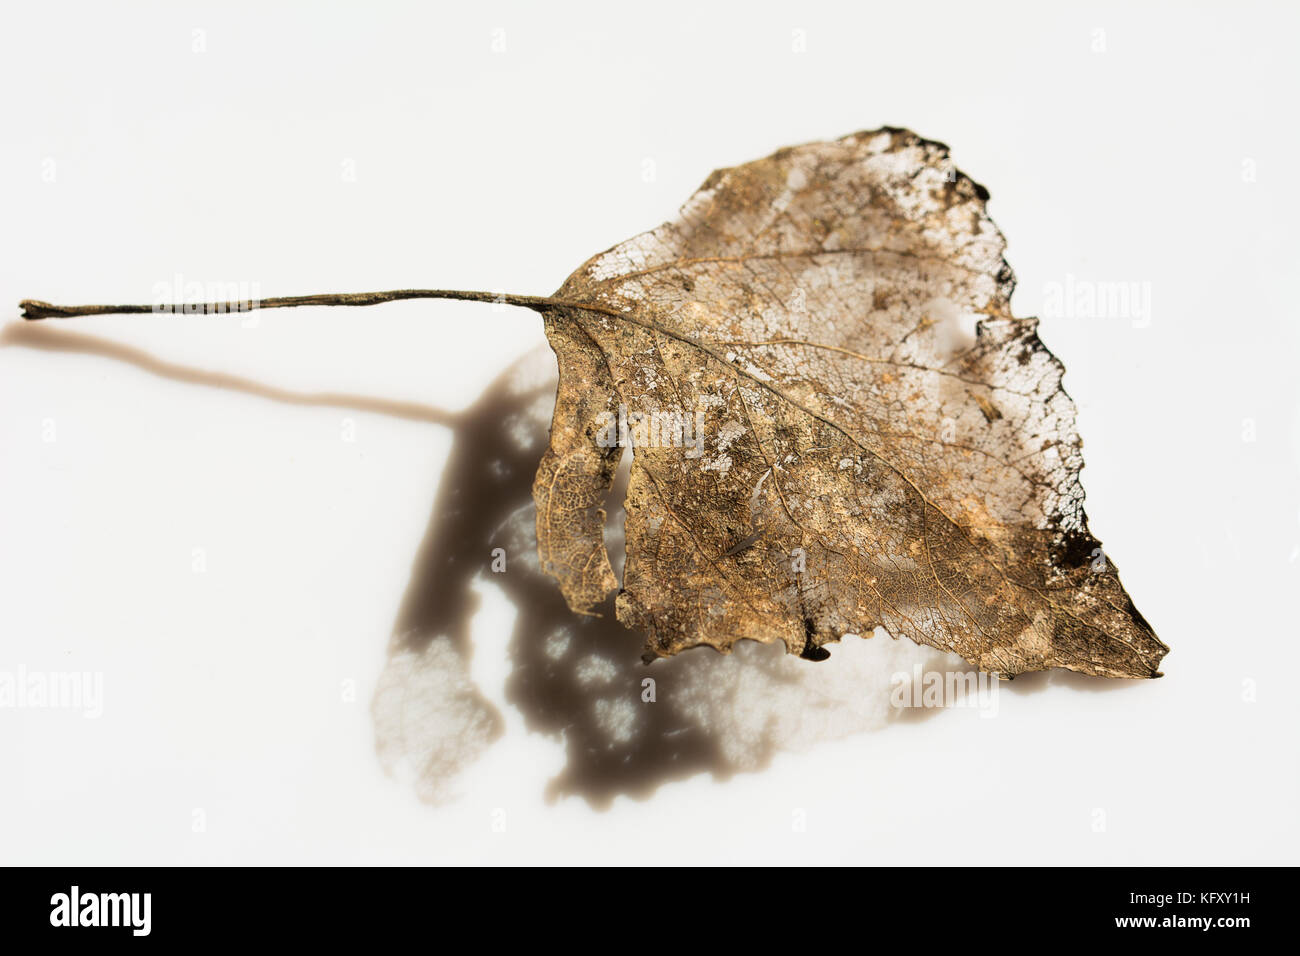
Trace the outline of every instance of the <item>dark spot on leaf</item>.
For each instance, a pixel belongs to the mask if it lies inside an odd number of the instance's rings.
[[[803,620],[805,635],[805,642],[799,656],[803,659],[817,662],[829,659],[831,653],[823,647],[814,644],[815,634],[815,623],[811,617],[805,616]]]
[[[1062,534],[1052,552],[1052,560],[1058,566],[1072,571],[1093,561],[1093,551],[1100,547],[1100,542],[1086,532],[1071,530]]]

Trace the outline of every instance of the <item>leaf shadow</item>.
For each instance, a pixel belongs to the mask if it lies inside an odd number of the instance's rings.
[[[601,809],[620,796],[646,800],[663,784],[708,772],[717,781],[765,768],[778,753],[935,716],[942,708],[893,707],[891,685],[897,674],[962,672],[967,666],[957,657],[881,635],[868,640],[846,636],[826,662],[814,663],[786,654],[783,647],[744,642],[729,656],[701,648],[646,666],[641,659],[641,637],[615,620],[611,601],[599,618],[571,613],[553,581],[537,565],[531,483],[545,443],[555,394],[555,365],[549,349],[539,349],[507,368],[466,411],[451,413],[425,405],[350,394],[293,392],[229,374],[186,367],[98,336],[24,323],[10,323],[0,330],[0,345],[111,358],[172,381],[234,391],[288,404],[341,407],[447,426],[453,430],[452,447],[387,649],[385,665],[372,699],[376,754],[387,772],[409,783],[421,799],[436,805],[454,796],[460,777],[505,733],[505,717],[471,677],[471,629],[478,603],[476,587],[497,585],[517,610],[503,699],[520,713],[527,730],[563,741],[566,765],[548,786],[548,798],[576,795]],[[621,545],[624,472],[611,493],[607,534],[617,570]],[[496,575],[490,569],[493,548],[505,549],[507,572]]]
[[[544,348],[508,368],[462,416],[389,648],[389,662],[374,699],[377,747],[389,771],[409,779],[423,799],[436,803],[452,795],[457,773],[471,765],[503,730],[502,714],[474,689],[469,666],[475,584],[497,586],[519,612],[508,646],[509,672],[503,692],[506,703],[519,711],[528,730],[564,741],[566,765],[547,788],[550,799],[576,794],[597,808],[608,807],[617,796],[646,799],[664,784],[707,772],[719,781],[764,768],[778,752],[932,716],[938,709],[894,707],[890,702],[891,678],[920,664],[926,672],[961,670],[960,659],[889,637],[849,638],[833,647],[831,661],[814,663],[786,654],[784,647],[744,642],[729,656],[702,647],[646,666],[641,660],[642,638],[616,622],[611,599],[597,618],[570,612],[556,585],[538,566],[531,486],[545,444],[555,392],[554,360]],[[623,468],[609,498],[606,534],[616,572],[621,564]],[[506,554],[505,572],[491,571],[493,550]]]
[[[1022,696],[1039,693],[1052,687],[1063,687],[1073,691],[1096,693],[1106,693],[1131,689],[1146,682],[1140,679],[1107,679],[1057,668],[1052,670],[1023,673],[1010,680],[1004,682],[1004,688],[1015,694]]]

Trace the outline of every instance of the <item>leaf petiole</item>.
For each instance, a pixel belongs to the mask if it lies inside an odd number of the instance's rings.
[[[411,299],[443,299],[513,305],[540,311],[549,308],[567,306],[585,308],[591,307],[547,297],[478,291],[405,289],[366,293],[333,293],[224,302],[141,305],[96,305],[60,306],[39,300],[25,299],[20,302],[23,318],[31,321],[82,316],[118,314],[213,314],[242,313],[257,310],[303,306],[366,306]]]

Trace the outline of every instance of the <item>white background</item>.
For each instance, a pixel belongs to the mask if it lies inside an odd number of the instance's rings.
[[[0,708],[0,861],[16,863],[454,862],[1297,863],[1297,582],[1300,578],[1300,392],[1298,388],[1295,5],[1206,5],[736,4],[547,5],[107,4],[6,4],[0,43],[0,670],[102,674],[103,716],[64,709]],[[1171,649],[1160,681],[1117,684],[1036,674],[999,687],[995,719],[961,708],[901,720],[885,705],[890,673],[933,658],[884,636],[844,644],[821,666],[765,657],[640,668],[638,636],[607,628],[596,653],[520,673],[513,629],[538,640],[535,612],[487,570],[492,537],[443,543],[482,562],[477,613],[463,617],[474,659],[457,687],[429,660],[402,679],[387,648],[405,599],[437,590],[439,570],[417,562],[454,439],[439,415],[471,407],[513,360],[545,344],[536,314],[437,301],[264,313],[252,328],[235,318],[111,317],[24,326],[16,301],[151,302],[159,281],[248,281],[264,296],[425,286],[549,293],[586,257],[668,218],[710,171],[794,144],[890,123],[948,143],[959,166],[991,190],[990,213],[1008,237],[1018,315],[1041,314],[1049,282],[1149,282],[1150,325],[1115,317],[1044,318],[1040,335],[1064,361],[1084,436],[1089,517],[1139,607]],[[681,713],[712,758],[682,765],[643,715],[695,693]],[[408,734],[393,741],[373,701],[384,671],[411,700]],[[472,436],[476,464],[520,437],[482,425]],[[479,753],[468,731],[495,715],[503,734]],[[645,674],[659,674],[657,703],[639,701]],[[528,555],[515,549],[506,575],[527,573]],[[609,752],[572,747],[612,733]]]

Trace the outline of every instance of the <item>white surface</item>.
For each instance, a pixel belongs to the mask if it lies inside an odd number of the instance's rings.
[[[1150,282],[1152,320],[1044,318],[1040,334],[1064,362],[1086,443],[1088,514],[1139,607],[1171,648],[1162,680],[1094,691],[1095,682],[1028,678],[1001,689],[996,720],[959,710],[881,725],[882,683],[923,653],[882,639],[835,649],[824,676],[778,700],[772,683],[737,681],[733,710],[714,700],[702,732],[741,763],[754,756],[740,707],[774,718],[771,759],[753,772],[659,780],[603,809],[576,795],[547,801],[547,785],[567,764],[563,742],[525,727],[526,713],[507,698],[507,645],[519,608],[485,575],[473,624],[473,679],[503,715],[506,733],[456,778],[450,799],[433,806],[380,766],[370,705],[452,441],[448,428],[351,406],[300,405],[156,374],[119,357],[40,350],[9,326],[0,353],[0,669],[102,673],[103,717],[56,709],[0,709],[0,861],[20,863],[446,862],[1297,863],[1297,581],[1300,577],[1300,395],[1297,388],[1296,7],[1279,4],[1011,6],[798,3],[707,9],[699,3],[577,7],[561,15],[527,4],[419,5],[250,4],[6,5],[0,25],[0,304],[12,324],[17,300],[151,302],[158,281],[255,281],[263,296],[423,285],[549,293],[587,256],[666,219],[712,169],[764,156],[780,146],[893,123],[951,144],[957,164],[992,191],[991,214],[1009,238],[1019,315],[1041,314],[1048,283],[1076,280]],[[470,304],[415,302],[370,309],[267,313],[250,329],[236,319],[96,318],[58,328],[135,348],[185,369],[230,373],[267,387],[466,408],[512,360],[545,342],[534,314]]]

